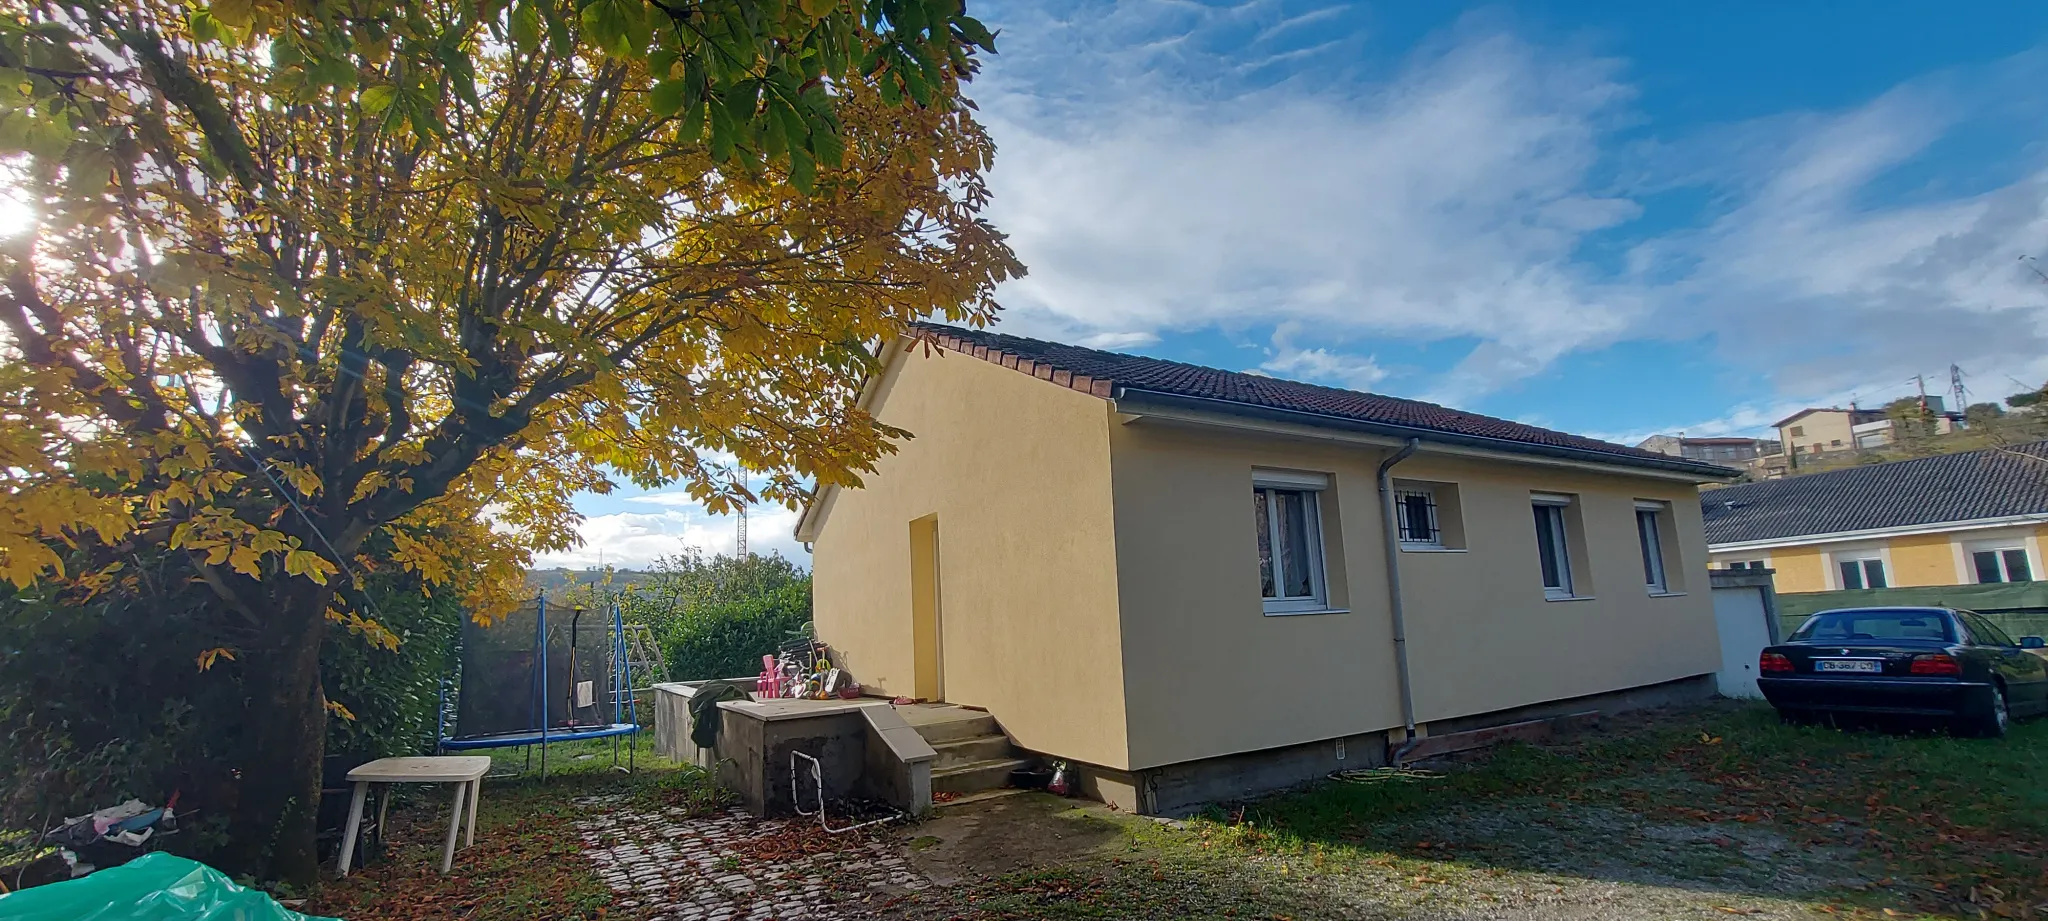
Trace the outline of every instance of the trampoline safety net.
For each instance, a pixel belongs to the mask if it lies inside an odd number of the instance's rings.
[[[453,736],[467,738],[549,729],[611,724],[615,689],[610,666],[611,617],[603,611],[585,610],[579,619],[567,605],[551,605],[546,612],[547,636],[539,637],[541,610],[537,601],[528,601],[505,618],[486,627],[466,620],[463,627],[461,680]],[[546,650],[544,675],[540,649],[544,641]]]

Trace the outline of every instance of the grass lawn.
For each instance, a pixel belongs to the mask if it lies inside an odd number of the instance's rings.
[[[947,808],[929,822],[890,829],[885,840],[937,885],[897,897],[850,903],[842,916],[936,919],[1121,918],[1642,918],[2048,918],[2048,719],[2021,723],[2005,741],[1960,740],[1941,735],[1780,725],[1766,706],[1727,704],[1611,719],[1603,727],[1542,746],[1515,745],[1423,772],[1375,772],[1169,824],[1036,794]],[[661,912],[615,904],[582,855],[571,821],[594,810],[666,802],[709,813],[718,803],[700,772],[660,764],[643,749],[645,771],[630,778],[608,772],[608,755],[575,762],[569,776],[487,783],[477,847],[460,853],[455,876],[434,874],[445,806],[436,801],[398,825],[398,858],[322,890],[312,908],[358,921],[388,918],[637,918]]]
[[[1791,913],[1798,906],[1824,913],[1922,914],[1961,917],[2048,917],[2048,721],[2023,722],[2003,741],[1954,739],[1940,734],[1785,726],[1763,705],[1724,705],[1672,714],[1610,720],[1608,728],[1546,747],[1518,745],[1494,751],[1475,764],[1427,774],[1385,773],[1211,815],[1191,829],[1197,837],[1324,877],[1340,895],[1348,877],[1406,878],[1399,893],[1376,892],[1378,904],[1424,901],[1436,888],[1463,889],[1483,903],[1491,883],[1528,878],[1579,880],[1689,894],[1727,913]]]

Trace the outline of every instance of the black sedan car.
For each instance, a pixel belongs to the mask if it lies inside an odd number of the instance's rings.
[[[2003,736],[2012,717],[2048,713],[2048,659],[2037,653],[2045,647],[2042,638],[2030,636],[2016,640],[1975,612],[1946,608],[1876,607],[1823,611],[1812,616],[1782,644],[1767,647],[1760,655],[1758,684],[1766,698],[1789,720],[1834,713],[1888,714],[1946,718],[1955,733],[1989,737]]]

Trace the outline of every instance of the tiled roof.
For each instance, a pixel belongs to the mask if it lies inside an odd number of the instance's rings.
[[[2048,440],[2005,449],[1990,449],[1843,469],[1704,491],[1701,498],[1706,534],[1711,545],[2025,515],[2048,515]]]
[[[1688,471],[1710,477],[1733,476],[1735,470],[1423,402],[1195,365],[938,324],[918,324],[920,329],[933,335],[942,345],[1098,396],[1112,397],[1119,388],[1366,423],[1502,442],[1501,449],[1551,449],[1619,464]]]

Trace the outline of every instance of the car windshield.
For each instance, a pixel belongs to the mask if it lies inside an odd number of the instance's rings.
[[[1819,613],[1813,616],[1792,635],[1791,640],[1827,642],[1875,639],[1902,639],[1953,642],[1954,634],[1948,618],[1937,611],[1891,610],[1848,610]]]

